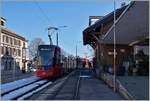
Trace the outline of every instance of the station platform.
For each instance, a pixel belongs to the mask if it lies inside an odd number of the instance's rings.
[[[52,100],[123,100],[124,98],[120,95],[119,94],[114,92],[113,89],[109,88],[109,86],[107,86],[104,82],[100,80],[95,78],[94,73],[93,71],[89,70],[77,70],[79,71],[75,73],[75,74],[70,77],[69,78],[63,85],[62,87],[56,95]]]
[[[134,99],[139,100],[149,100],[149,76],[118,76],[117,78],[126,89],[132,96]]]

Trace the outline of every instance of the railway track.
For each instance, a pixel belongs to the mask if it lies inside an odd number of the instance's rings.
[[[80,78],[81,72],[79,71],[75,71],[77,72],[72,73],[64,82],[55,93],[56,94],[52,96],[47,98],[47,100],[78,100],[79,99],[79,95],[80,83]]]
[[[41,90],[51,84],[52,82],[48,80],[44,80],[39,78],[27,78],[29,79],[20,80],[16,82],[9,83],[1,86],[1,99],[4,100],[11,100],[24,99]]]
[[[79,72],[79,76],[77,81],[76,84],[74,91],[73,101],[74,100],[78,100],[79,98],[79,93],[80,83],[81,77],[80,79],[81,73],[82,72]]]
[[[49,86],[45,89],[37,93],[33,94],[34,95],[26,99],[27,100],[53,100],[66,99],[64,100],[71,99],[78,99],[79,88],[80,86],[80,81],[79,72],[75,71],[74,71],[65,77],[59,79],[54,82]],[[64,94],[67,94],[65,93],[69,94],[69,97],[64,96]],[[62,97],[64,98],[60,98],[60,96]]]
[[[47,97],[46,101],[47,100],[80,100],[80,92],[81,88],[80,88],[83,82],[81,82],[85,79],[90,78],[94,75],[88,72],[89,70],[86,71],[81,69],[82,70],[76,70],[73,74],[69,76],[67,80],[66,80],[60,88],[61,89],[58,89],[56,94],[54,95],[56,96],[51,97]]]
[[[33,90],[31,90],[27,93],[24,95],[22,95],[17,98],[14,99],[16,99],[23,100],[21,99],[30,100],[74,100],[87,99],[87,97],[94,97],[91,99],[96,99],[95,96],[98,98],[107,99],[111,98],[116,99],[117,97],[117,96],[112,97],[113,93],[109,93],[112,95],[110,96],[103,94],[106,92],[104,91],[100,91],[97,94],[98,95],[92,96],[91,94],[95,94],[94,92],[98,90],[97,89],[96,87],[99,87],[99,89],[102,89],[102,87],[105,87],[104,84],[96,84],[97,82],[101,83],[97,80],[93,79],[93,75],[94,76],[91,72],[85,71],[81,71],[77,70],[64,77],[60,78],[54,82],[49,84],[48,85],[48,81],[40,81],[46,83],[41,83],[37,82],[41,85],[44,85]],[[89,88],[93,82],[93,81],[95,82],[95,86],[91,89],[88,90],[90,91],[86,91],[87,87]],[[109,91],[109,92],[112,90],[108,90],[107,86],[105,89]],[[85,84],[89,83],[89,85],[88,86]],[[88,92],[92,92],[90,95]],[[118,96],[118,99],[122,99],[120,98]],[[92,91],[90,90],[95,89]],[[89,81],[90,79],[90,83]],[[37,83],[36,85],[38,85]]]
[[[32,77],[20,80],[14,81],[16,82],[11,82],[6,84],[2,84],[1,87],[1,96],[2,96],[10,92],[18,89],[33,83],[38,81],[42,79],[34,76],[32,76]]]
[[[64,77],[59,79],[54,82],[53,82],[54,80],[49,81],[51,80],[37,78],[31,79],[28,78],[27,80],[19,81],[14,84],[10,83],[6,85],[2,85],[1,91],[2,89],[1,96],[1,100],[53,100],[57,99],[59,100],[59,97],[62,95],[63,98],[60,98],[61,99],[68,99],[75,100],[79,99],[78,92],[79,94],[80,82],[80,78],[81,72],[75,71]],[[68,91],[65,93],[69,94],[69,97],[63,96],[63,94],[64,90]],[[11,86],[11,87],[8,86],[12,85]],[[7,88],[9,89],[6,89]]]

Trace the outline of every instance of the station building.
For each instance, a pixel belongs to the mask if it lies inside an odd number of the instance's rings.
[[[130,56],[133,56],[133,59],[135,59],[135,56],[139,50],[142,50],[145,54],[149,56],[149,2],[147,1],[133,1],[129,3],[131,4],[121,6],[120,8],[116,9],[115,14],[116,21],[115,22],[116,43],[116,68],[118,72],[120,65],[124,64],[127,61],[129,61]],[[94,49],[95,53],[95,59],[94,59],[96,66],[97,67],[101,70],[103,67],[107,66],[107,67],[111,66],[113,70],[114,62],[114,15],[114,11],[103,17],[92,25],[86,28],[83,32],[83,37],[84,45],[89,45]]]
[[[27,62],[29,59],[28,55],[28,51],[27,47],[28,41],[25,37],[23,37],[20,35],[14,32],[13,32],[7,28],[6,29],[5,22],[6,24],[6,19],[2,17],[0,18],[1,24],[0,41],[0,51],[1,64],[0,69],[3,70],[13,70],[14,68],[20,70],[25,69],[23,70],[27,70]]]

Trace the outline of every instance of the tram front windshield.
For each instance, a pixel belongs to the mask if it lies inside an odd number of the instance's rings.
[[[51,67],[52,67],[52,63],[54,55],[55,48],[53,47],[49,47],[51,48],[43,48],[39,49],[39,58],[40,62],[39,60],[40,64],[39,65],[43,68],[44,66],[44,70],[46,70]]]

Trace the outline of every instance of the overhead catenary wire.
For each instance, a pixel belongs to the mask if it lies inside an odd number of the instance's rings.
[[[48,23],[48,26],[53,24],[51,22],[51,21],[45,12],[39,4],[38,1],[34,0],[36,5],[42,14],[44,18],[46,23]],[[53,44],[51,36],[52,36],[52,33],[54,33],[54,30],[50,32],[50,31],[49,27],[45,29],[48,30],[48,35],[51,46]]]
[[[48,24],[52,24],[51,20],[49,18],[45,12],[39,4],[37,0],[34,0],[36,5],[40,11],[42,13],[45,20]]]

